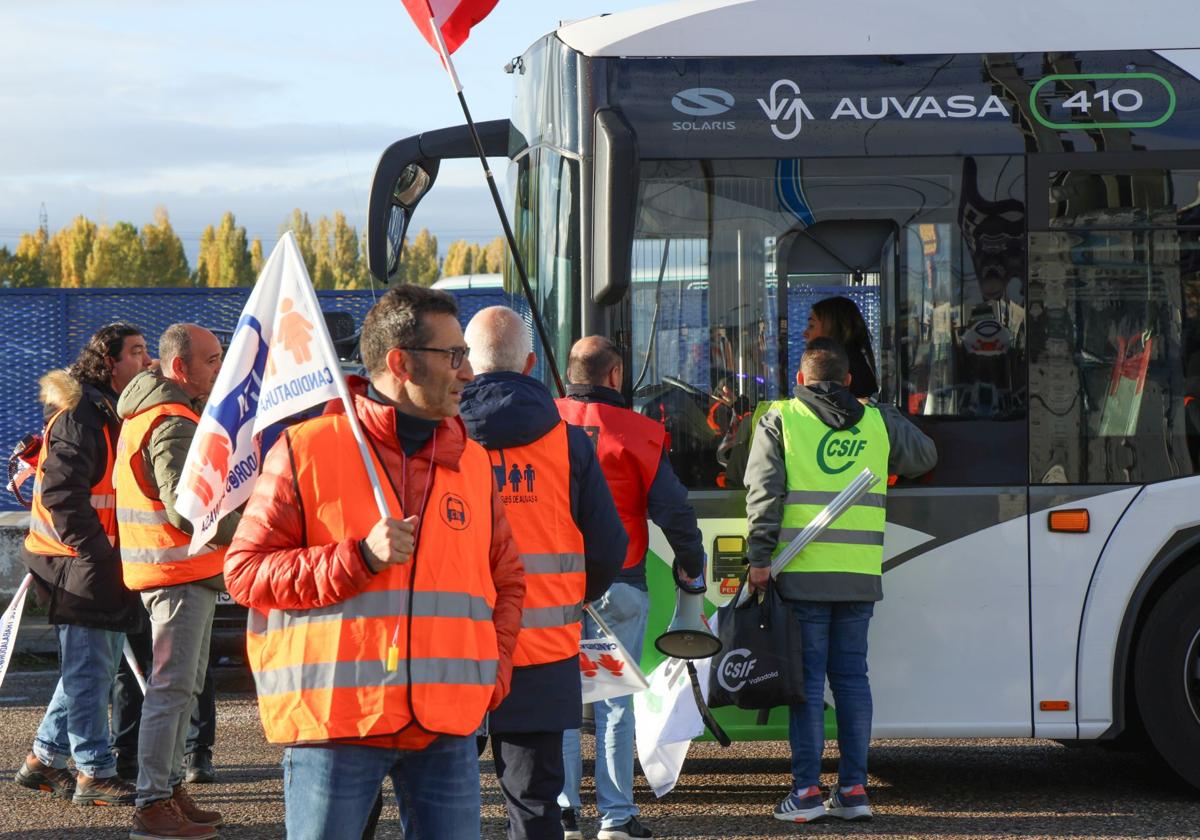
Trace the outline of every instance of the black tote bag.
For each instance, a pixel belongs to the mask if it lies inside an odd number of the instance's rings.
[[[801,628],[793,612],[780,596],[774,581],[770,580],[763,594],[752,593],[745,603],[738,605],[746,585],[744,579],[736,595],[718,610],[718,635],[723,645],[721,653],[714,657],[710,670],[708,704],[712,708],[734,705],[742,709],[763,710],[804,701]]]

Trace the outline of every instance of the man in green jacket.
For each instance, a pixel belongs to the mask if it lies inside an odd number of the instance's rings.
[[[846,352],[833,339],[819,338],[810,342],[802,357],[794,398],[774,404],[757,425],[746,469],[750,585],[760,590],[768,585],[772,558],[867,466],[883,480],[786,566],[775,581],[781,596],[788,602],[800,621],[806,702],[790,707],[789,737],[792,754],[793,789],[774,811],[776,819],[803,824],[830,816],[849,820],[870,819],[871,813],[865,788],[872,709],[867,670],[867,632],[875,601],[882,599],[881,582],[888,474],[915,476],[928,472],[937,463],[934,443],[892,407],[857,400],[847,388],[851,380]],[[823,687],[828,676],[836,707],[840,756],[838,786],[826,801],[818,784],[824,739]]]

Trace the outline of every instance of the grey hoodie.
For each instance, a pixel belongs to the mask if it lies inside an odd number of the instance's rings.
[[[149,495],[157,497],[164,505],[166,514],[171,524],[188,534],[192,533],[192,524],[176,511],[176,491],[197,425],[189,419],[177,416],[166,416],[155,425],[142,452],[142,463],[150,466],[150,474],[137,476],[139,482]],[[133,378],[121,394],[116,411],[123,420],[161,404],[181,404],[189,407],[198,413],[203,410],[204,399],[192,401],[178,384],[155,371],[144,371]],[[240,519],[240,512],[235,511],[225,516],[220,522],[211,543],[220,546],[229,546]],[[221,575],[197,582],[223,588]]]
[[[745,474],[747,512],[749,529],[748,558],[751,567],[768,567],[779,538],[786,487],[786,472],[784,460],[782,418],[778,408],[771,408],[760,420],[756,428]],[[920,476],[936,465],[937,453],[933,441],[899,413],[895,406],[870,403],[880,411],[890,441],[889,472],[906,477]],[[806,386],[796,386],[795,398],[801,400],[830,428],[844,429],[858,422],[864,413],[863,405],[843,386],[828,382],[819,382]],[[872,592],[853,593],[816,591],[807,586],[803,592],[796,591],[795,581],[785,581],[781,575],[780,592],[786,598],[812,600],[878,600],[877,585],[872,585]]]

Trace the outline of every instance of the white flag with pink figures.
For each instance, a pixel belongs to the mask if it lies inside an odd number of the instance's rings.
[[[196,553],[211,539],[221,518],[247,501],[259,474],[264,453],[259,452],[259,433],[268,425],[341,395],[346,391],[337,356],[295,238],[290,231],[282,235],[259,276],[236,327],[214,387],[199,422],[177,491],[177,510],[193,524],[192,554]]]

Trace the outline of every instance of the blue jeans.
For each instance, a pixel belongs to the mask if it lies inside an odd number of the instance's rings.
[[[463,737],[441,736],[423,750],[403,750],[334,743],[286,748],[283,756],[286,836],[290,840],[360,840],[384,778],[392,778],[407,840],[479,840],[481,829],[481,809],[479,764],[475,736]]]
[[[108,709],[110,691],[122,652],[125,634],[100,629],[71,625],[57,625],[61,675],[34,740],[33,753],[42,763],[59,768],[67,767],[67,757],[73,757],[79,772],[93,778],[103,778],[115,775],[115,757],[111,751]]]
[[[800,791],[819,784],[821,760],[824,743],[824,687],[827,675],[835,705],[839,752],[839,785],[846,787],[867,783],[867,759],[873,709],[867,670],[867,649],[868,629],[874,602],[792,602],[791,607],[801,623],[804,677],[806,703],[790,705],[789,730],[794,788]]]
[[[596,795],[602,829],[621,825],[640,812],[633,799],[635,725],[632,695],[594,703],[597,754],[595,765]],[[632,657],[640,658],[648,617],[650,595],[645,591],[626,583],[614,583],[602,598],[592,605]],[[567,730],[563,737],[564,772],[565,782],[563,794],[559,798],[560,806],[579,810],[582,767],[579,730]],[[585,612],[583,623],[583,638],[600,638],[601,630]]]

